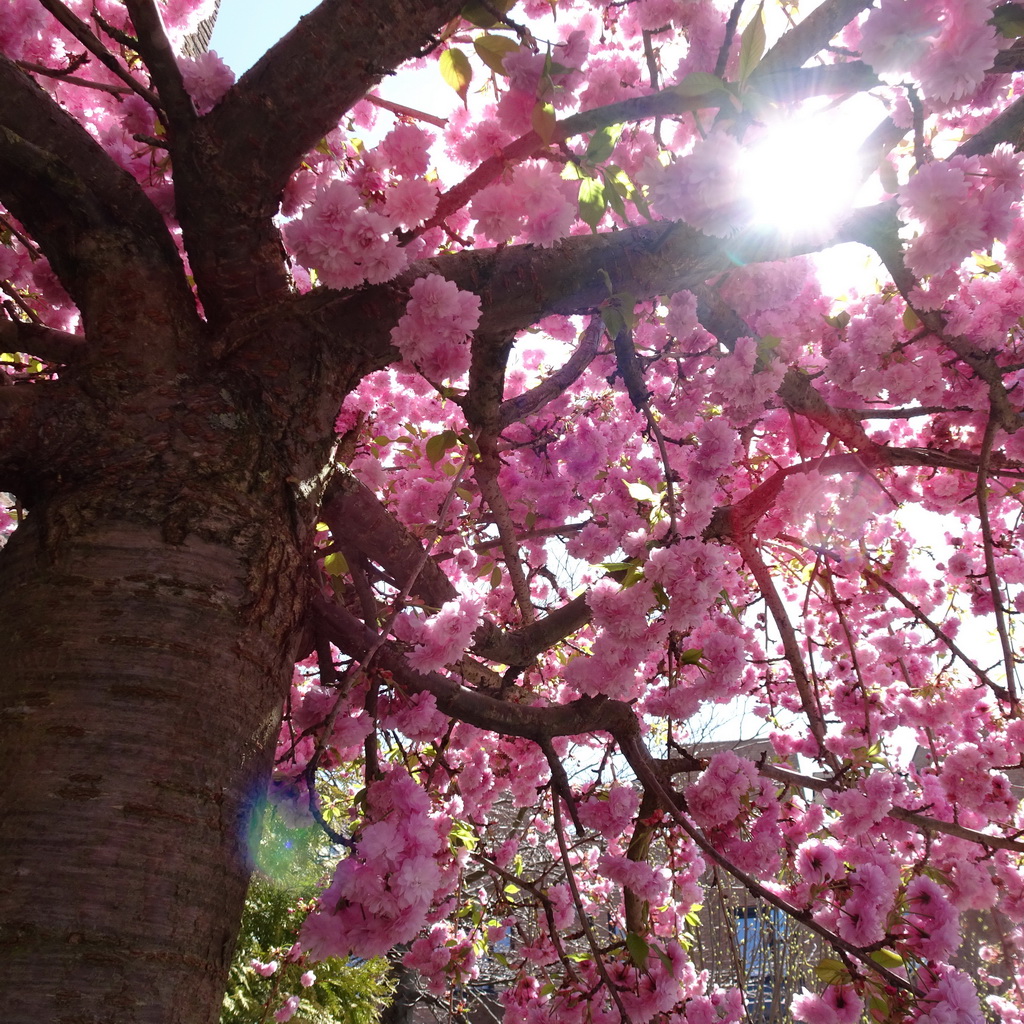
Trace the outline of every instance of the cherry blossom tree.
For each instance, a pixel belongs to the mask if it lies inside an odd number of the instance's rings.
[[[709,869],[812,933],[826,952],[791,1010],[803,1022],[1021,1020],[1024,1013],[1024,838],[1014,777],[1024,742],[1015,622],[1023,610],[1021,397],[1024,260],[1020,6],[982,0],[830,0],[820,3],[689,0],[325,0],[237,81],[214,53],[186,59],[180,47],[211,5],[191,0],[9,0],[0,7],[0,488],[12,496],[0,566],[2,809],[0,947],[6,1020],[205,1023],[216,1018],[243,901],[259,807],[268,785],[283,814],[319,823],[343,853],[294,955],[377,955],[401,945],[431,993],[453,993],[502,956],[508,1021],[694,1024],[740,1019],[746,994],[700,972],[688,952]],[[843,160],[853,182],[830,219],[803,225],[759,221],[747,188],[760,143],[808,112],[840,125],[849,104],[867,98],[878,116]],[[696,713],[750,700],[775,756],[702,755],[686,728]],[[877,255],[880,271],[826,295],[815,255],[852,241]],[[392,73],[448,81],[454,108],[438,112],[411,85],[400,104],[374,91]],[[281,1021],[302,994],[282,992]]]

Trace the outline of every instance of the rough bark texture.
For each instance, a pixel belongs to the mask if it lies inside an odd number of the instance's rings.
[[[5,963],[5,1020],[73,1024],[121,1020],[196,1023],[216,1020],[249,872],[246,853],[256,801],[264,786],[289,667],[273,622],[252,617],[254,570],[232,546],[190,538],[168,545],[155,527],[111,521],[64,538],[45,534],[43,515],[33,515],[0,555],[0,612],[4,641],[0,744],[6,765],[0,779],[0,820],[4,821],[3,870],[0,879],[0,957]]]

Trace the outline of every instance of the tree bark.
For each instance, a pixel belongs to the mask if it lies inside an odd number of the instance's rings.
[[[290,674],[297,595],[282,591],[301,573],[280,573],[265,549],[258,566],[241,544],[189,537],[169,544],[157,525],[117,520],[71,529],[43,510],[34,511],[0,554],[0,744],[4,763],[0,778],[0,956],[5,1020],[15,1024],[110,1024],[146,1021],[155,1024],[204,1024],[216,1021],[248,878],[248,852],[258,800],[265,789],[282,702]]]

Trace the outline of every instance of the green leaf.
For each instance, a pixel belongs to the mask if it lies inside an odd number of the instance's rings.
[[[585,178],[580,181],[579,194],[579,216],[595,233],[607,207],[607,201],[603,182],[593,178]]]
[[[904,310],[902,317],[902,321],[905,328],[909,331],[916,330],[920,325],[920,320],[915,312],[912,308],[908,307]]]
[[[888,999],[883,995],[872,995],[868,1002],[868,1011],[872,1019],[880,1024],[889,1020],[891,1016],[891,1008]]]
[[[479,27],[487,29],[495,26],[499,21],[492,11],[502,15],[506,14],[517,0],[493,0],[489,3],[471,2],[465,5],[461,12],[462,18]]]
[[[684,97],[693,97],[710,93],[721,90],[726,90],[726,83],[718,77],[710,73],[704,72],[693,72],[683,77],[681,81],[670,87],[668,91],[673,92]]]
[[[346,559],[341,552],[335,552],[325,557],[324,562],[325,571],[332,577],[341,577],[347,574],[349,570]]]
[[[622,314],[626,327],[631,329],[635,327],[636,323],[636,310],[637,300],[634,294],[630,292],[622,291],[614,293],[611,297],[610,304],[618,307]]]
[[[474,40],[473,46],[477,54],[488,68],[499,75],[506,75],[503,64],[505,57],[512,53],[521,51],[521,46],[516,41],[507,37],[489,34],[485,34]]]
[[[619,335],[627,326],[625,318],[621,309],[616,306],[606,306],[601,309],[601,316],[607,332],[609,336],[613,338]]]
[[[641,970],[646,970],[650,948],[646,940],[641,936],[633,932],[628,932],[626,936],[626,946],[630,957],[636,967]]]
[[[882,948],[871,953],[870,957],[875,963],[884,968],[892,970],[902,967],[904,963],[903,957],[889,949]]]
[[[495,589],[500,586],[503,578],[501,569],[499,566],[495,565],[490,574],[489,582],[491,589]]]
[[[985,253],[977,251],[974,255],[974,260],[976,264],[984,274],[997,273],[1002,269],[1001,264]]]
[[[531,124],[533,129],[545,144],[550,143],[554,137],[556,126],[556,118],[553,105],[551,103],[538,100],[533,109],[531,116]]]
[[[622,130],[622,125],[613,125],[601,129],[595,132],[589,142],[584,157],[584,162],[594,166],[605,162],[610,156]]]
[[[755,14],[742,33],[738,63],[739,79],[740,83],[744,83],[760,62],[765,51],[766,37],[763,12],[764,0],[761,1]]]
[[[679,664],[688,665],[700,665],[703,657],[703,648],[692,648],[684,650],[681,654],[677,656],[676,660]]]
[[[753,370],[754,374],[766,371],[776,357],[776,350],[781,342],[781,338],[771,335],[767,335],[760,338],[757,344],[757,354]]]
[[[1013,39],[1024,35],[1024,5],[1016,3],[1006,3],[995,8],[993,16],[989,21],[1003,37]]]
[[[850,980],[850,976],[846,967],[841,961],[830,958],[822,958],[815,967],[815,974],[824,984],[843,984]]]
[[[466,103],[469,85],[472,79],[472,70],[469,59],[463,51],[455,48],[449,48],[443,52],[439,60],[439,68],[444,81],[455,90],[461,99]]]
[[[456,446],[458,442],[458,437],[455,431],[449,429],[428,439],[425,448],[426,454],[432,465],[436,465],[445,455],[448,450]]]
[[[600,172],[605,186],[605,199],[612,210],[628,223],[629,220],[623,200],[626,196],[626,191],[620,184],[616,178],[609,174],[606,168],[602,168]]]

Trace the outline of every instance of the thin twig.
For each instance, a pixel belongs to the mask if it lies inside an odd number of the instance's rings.
[[[987,673],[968,657],[952,638],[935,623],[916,605],[903,595],[901,591],[877,573],[869,569],[861,569],[861,575],[884,589],[901,603],[917,620],[931,631],[937,640],[944,644],[953,656],[961,661],[968,669],[974,673],[983,684],[990,688],[998,698],[1005,701],[1009,699],[1008,691],[994,682]]]
[[[103,83],[77,77],[68,71],[50,68],[41,64],[25,61],[16,61],[17,66],[26,71],[55,79],[60,82],[103,91],[116,96],[122,96],[131,91],[127,86],[122,86],[109,83]]]
[[[989,513],[987,471],[998,426],[996,411],[992,408],[987,422],[980,451],[977,477],[976,494],[983,544],[986,574],[991,594],[1006,676],[1008,700],[1015,715],[1018,709],[1018,700],[1015,676],[1015,661],[1003,606],[1000,581],[994,557],[994,544]]]
[[[630,1024],[630,1017],[622,1001],[621,996],[608,974],[601,949],[597,942],[583,905],[571,863],[565,837],[558,794],[552,791],[553,821],[560,853],[572,897],[584,934],[592,952],[596,968],[604,984],[620,1013],[622,1024]]]
[[[363,98],[371,104],[395,114],[432,124],[439,128],[444,129],[447,125],[447,119],[420,110],[387,100],[372,93],[367,93]]]
[[[791,905],[736,866],[710,844],[701,831],[694,826],[680,808],[675,796],[662,781],[655,770],[649,754],[643,744],[637,730],[634,734],[617,736],[621,751],[635,771],[640,782],[657,793],[667,811],[704,854],[734,877],[752,894],[780,910],[823,938],[836,950],[846,953],[886,980],[890,985],[919,997],[923,994],[912,983],[872,960],[870,953],[854,945],[817,922],[810,914]]]
[[[162,111],[160,99],[153,91],[141,85],[106,47],[85,23],[59,0],[37,0],[41,5],[66,29],[94,55],[99,59],[101,63],[126,84],[131,90],[139,95],[157,111]]]
[[[783,647],[812,735],[817,743],[820,754],[833,764],[834,757],[826,748],[824,718],[818,695],[814,692],[804,666],[796,634],[770,573],[752,537],[748,533],[734,538],[737,550],[747,565],[770,611],[781,636]]]

